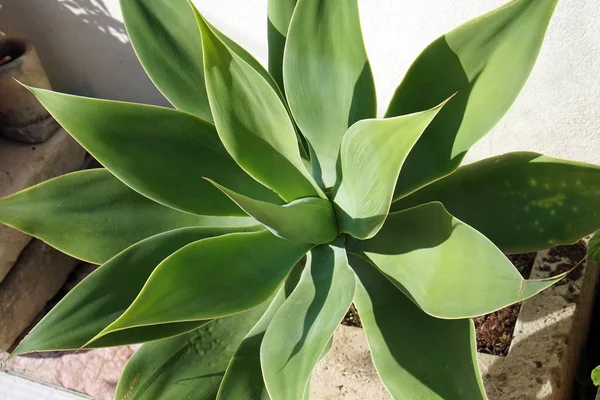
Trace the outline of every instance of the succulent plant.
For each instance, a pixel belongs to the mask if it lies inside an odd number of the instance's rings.
[[[421,53],[396,91],[384,118],[376,118],[375,84],[363,42],[356,0],[270,0],[268,9],[269,71],[245,50],[210,24],[187,0],[122,0],[121,6],[132,45],[150,78],[176,109],[80,97],[34,88],[29,88],[61,125],[105,167],[64,175],[0,200],[0,221],[41,239],[67,254],[101,266],[73,290],[21,342],[13,353],[101,347],[146,342],[129,362],[117,387],[117,399],[304,399],[309,396],[311,371],[331,346],[333,333],[353,301],[358,309],[376,369],[394,399],[485,399],[475,355],[475,331],[470,319],[530,297],[561,279],[565,274],[544,280],[524,280],[503,253],[526,252],[575,241],[599,228],[600,167],[528,153],[512,153],[460,167],[467,150],[499,121],[517,96],[534,66],[556,0],[515,0],[440,37]]]

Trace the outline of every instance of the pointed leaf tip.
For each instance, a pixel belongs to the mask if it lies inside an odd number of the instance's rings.
[[[364,258],[375,266],[407,296],[425,312],[437,318],[452,319],[468,318],[489,313],[528,298],[558,282],[564,275],[541,280],[524,280],[508,259],[490,240],[468,225],[450,215],[440,202],[432,202],[400,212],[390,214],[380,232],[374,238],[358,243],[358,251],[362,250]],[[449,259],[457,261],[448,264]]]
[[[429,107],[458,90],[457,98],[427,130],[415,147],[407,161],[407,170],[401,173],[394,198],[399,199],[452,172],[459,166],[468,150],[494,126],[508,110],[520,92],[532,69],[539,53],[547,27],[556,4],[556,0],[516,0],[462,25],[434,41],[423,51],[411,66],[392,98],[386,116],[402,115]]]
[[[452,100],[453,96],[429,110],[392,118],[361,120],[350,127],[343,138],[339,156],[342,174],[341,183],[334,197],[340,223],[340,230],[360,239],[367,239],[372,237],[378,232],[386,218],[391,205],[395,185],[403,165],[411,150],[421,135],[444,106]]]
[[[100,333],[101,335],[137,326],[218,318],[250,309],[270,297],[294,266],[312,246],[281,239],[266,230],[250,233],[234,233],[196,241],[180,249],[161,262],[152,273],[139,294],[128,309],[114,322]],[[227,274],[222,273],[226,268]]]

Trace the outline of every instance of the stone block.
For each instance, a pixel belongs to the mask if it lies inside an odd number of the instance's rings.
[[[127,346],[68,352],[36,353],[23,356],[18,356],[0,364],[0,371],[5,371],[47,384],[86,394],[98,400],[113,400],[115,391],[119,377],[126,363],[140,345]],[[9,354],[0,352],[0,361]],[[0,389],[0,398],[2,398],[2,389]]]
[[[594,262],[587,262],[585,266],[580,267],[559,283],[523,303],[516,323],[512,342],[506,357],[478,354],[487,394],[491,400],[519,400],[523,399],[566,400],[571,398],[572,387],[582,347],[587,336],[594,300],[594,294],[599,272],[599,265]],[[539,252],[533,268],[531,278],[544,278],[573,265],[573,261],[560,255],[554,254],[552,250]]]
[[[31,322],[63,285],[69,274],[80,262],[52,248],[39,240],[33,240],[23,251],[16,264],[0,284],[0,350],[8,350],[13,344],[16,338],[29,326]]]
[[[85,155],[84,149],[61,128],[58,132],[46,142],[38,145],[31,145],[0,138],[0,198],[1,198],[54,177],[76,170],[82,165]],[[24,234],[4,225],[0,224],[0,283],[12,267],[20,254],[31,238]]]

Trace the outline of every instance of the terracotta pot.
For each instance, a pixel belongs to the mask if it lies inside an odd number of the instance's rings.
[[[31,93],[16,81],[39,88],[51,89],[50,84],[34,47],[26,40],[12,38],[0,39],[0,135],[23,142],[32,143],[37,143],[45,141],[57,131],[59,125],[48,113]]]

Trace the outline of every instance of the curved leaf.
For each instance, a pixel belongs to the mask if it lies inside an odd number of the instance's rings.
[[[288,276],[285,282],[274,297],[268,309],[244,339],[234,355],[226,371],[217,396],[217,400],[226,400],[230,399],[243,400],[255,400],[259,399],[270,400],[264,383],[260,361],[260,348],[265,332],[277,311],[296,286],[304,269],[304,262],[300,261],[294,268]]]
[[[198,22],[202,36],[202,44],[205,61],[205,74],[209,98],[218,133],[226,149],[241,167],[258,181],[273,190],[288,202],[304,197],[324,196],[320,191],[306,170],[301,159],[293,124],[278,94],[263,76],[237,55],[222,41],[216,36],[200,14],[196,12]],[[220,179],[213,179],[233,189],[233,187]]]
[[[283,60],[285,44],[288,32],[290,21],[297,2],[297,0],[268,0],[268,50],[269,54],[268,59],[268,68],[270,74],[282,90],[284,89],[283,80]]]
[[[331,203],[327,200],[320,198],[303,198],[282,206],[253,199],[239,194],[211,181],[217,187],[230,197],[237,204],[252,217],[263,224],[272,232],[279,237],[300,242],[318,244],[332,242],[338,234],[336,216]]]
[[[423,312],[408,299],[372,265],[356,256],[349,255],[349,261],[358,278],[357,292],[354,300],[369,344],[373,361],[379,376],[394,399],[437,399],[441,400],[486,399],[477,361],[475,329],[471,320],[444,320],[431,317]]]
[[[350,127],[343,138],[340,151],[341,175],[341,183],[334,196],[334,201],[340,225],[340,231],[348,233],[357,238],[366,239],[374,236],[382,226],[389,211],[396,181],[406,157],[428,124],[433,120],[445,103],[437,107],[423,112],[387,119],[375,119],[359,121]]]
[[[406,76],[396,91],[386,114],[389,117],[406,114],[430,108],[457,92],[456,99],[449,104],[423,134],[406,161],[406,167],[400,174],[394,198],[398,199],[452,172],[458,167],[469,148],[483,136],[499,121],[515,100],[533,68],[557,0],[514,0],[496,10],[463,25],[441,37],[425,49],[410,68]]]
[[[259,199],[275,202],[279,201],[276,195],[252,179],[232,160],[221,143],[213,125],[197,117],[177,110],[131,103],[118,102],[74,96],[40,89],[31,89],[41,103],[77,141],[117,177],[135,190],[156,201],[176,209],[202,215],[243,215],[242,211],[222,193],[202,178],[206,177],[217,180],[237,191]]]
[[[193,12],[187,0],[119,0],[127,32],[137,56],[148,75],[160,91],[176,108],[196,115],[208,121],[213,121],[205,88],[202,51],[200,44],[201,39]]]
[[[438,318],[457,319],[486,314],[530,297],[552,285],[564,277],[567,273],[543,280],[524,280],[504,254],[479,232],[449,214],[439,202],[433,202],[390,215],[378,235],[374,238],[357,244],[353,251],[360,250],[368,260],[386,275],[402,292],[427,313]]]
[[[214,400],[226,369],[237,348],[250,329],[254,326],[264,312],[269,303],[268,301],[253,309],[239,314],[213,321],[190,333],[172,338],[145,344],[137,351],[127,364],[116,389],[115,400],[193,399],[198,400]]]
[[[364,47],[360,25],[358,5],[356,0],[299,0],[291,20],[285,47],[283,74],[285,89],[290,108],[297,124],[311,145],[316,156],[318,165],[314,170],[320,170],[325,188],[336,184],[336,163],[342,138],[349,126],[362,119],[375,117],[376,113],[375,89],[371,70]]]
[[[107,262],[91,274],[64,297],[35,327],[23,340],[15,350],[15,354],[23,354],[28,352],[78,349],[84,346],[101,331],[120,317],[135,299],[154,270],[164,259],[188,244],[203,239],[242,230],[245,228],[209,228],[197,227],[179,229],[157,235],[144,240],[130,247]],[[168,336],[189,331],[197,327],[198,321],[190,323],[164,325],[160,327],[152,326],[157,332],[139,331],[139,338],[134,331],[127,330],[121,333],[118,338],[105,337],[103,343],[93,343],[93,347],[99,347],[104,343],[125,344],[120,342],[139,343],[151,337],[158,339],[163,333]]]
[[[455,216],[484,234],[505,253],[522,253],[536,251],[560,244],[570,244],[600,228],[600,209],[597,204],[600,197],[600,167],[593,165],[557,159],[535,153],[517,152],[491,158],[459,168],[455,173],[393,204],[391,210],[397,210],[432,201],[440,201]]]
[[[354,272],[348,267],[345,250],[337,244],[318,246],[311,251],[309,260],[297,286],[275,315],[265,334],[261,349],[261,363],[266,386],[272,399],[303,400],[313,368],[320,359],[335,330],[343,318],[352,302],[356,287]]]
[[[140,293],[124,314],[100,333],[97,338],[118,330],[140,326],[217,318],[250,309],[266,300],[286,277],[295,264],[313,246],[293,242],[278,238],[268,231],[249,233],[236,233],[197,241],[184,247],[167,258],[153,271]]]
[[[270,306],[262,317],[243,340],[231,360],[224,375],[216,400],[226,400],[230,399],[243,400],[270,400],[264,383],[260,361],[260,348],[265,333],[275,314],[284,302],[286,297],[284,287],[276,295]]]
[[[206,217],[181,212],[158,204],[136,193],[104,169],[95,169],[72,173],[52,179],[7,197],[0,200],[0,222],[15,228],[40,239],[61,251],[74,257],[92,263],[101,264],[136,242],[156,234],[175,229],[192,226],[246,226],[257,225],[256,221],[249,218],[233,217]]]
[[[86,343],[83,347],[86,349],[103,348],[145,343],[178,336],[199,328],[212,321],[213,320],[204,320],[184,322],[152,325],[132,328],[110,333],[92,342]]]
[[[589,242],[588,245],[588,256],[593,260],[597,262],[600,262],[600,236],[597,231],[592,237]]]

